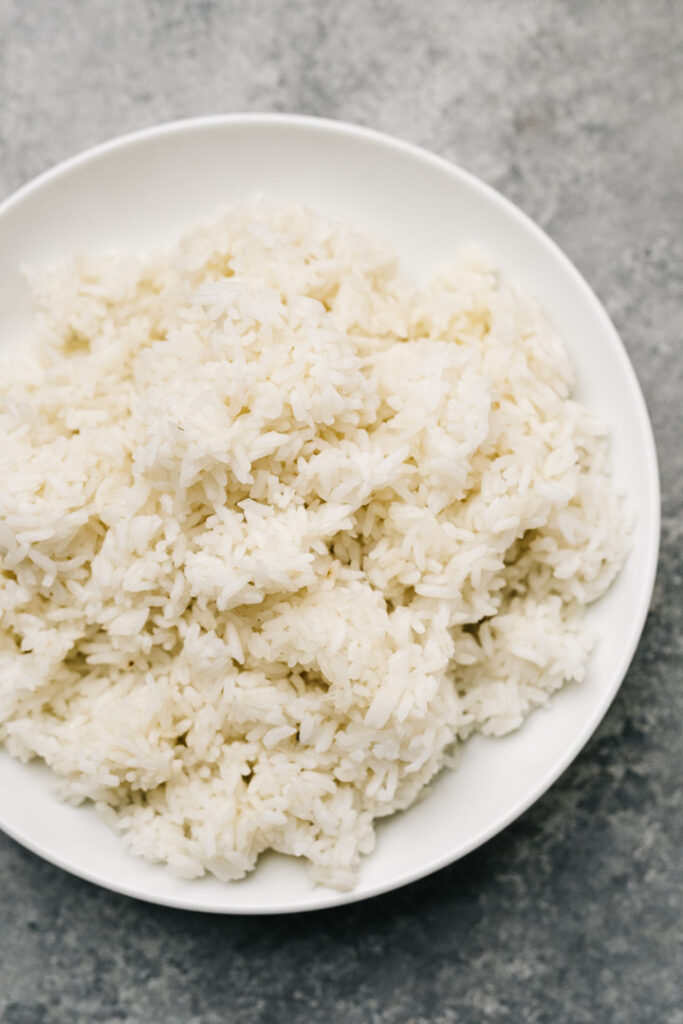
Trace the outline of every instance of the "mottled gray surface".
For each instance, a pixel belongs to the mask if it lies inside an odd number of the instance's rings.
[[[480,1021],[540,1024],[681,1024],[682,823],[679,752],[683,705],[681,670],[681,520],[683,464],[679,411],[682,397],[683,9],[675,0],[396,2],[229,2],[161,0],[0,0],[0,196],[50,165],[97,141],[165,119],[210,112],[272,110],[322,114],[368,124],[413,140],[459,162],[502,190],[542,224],[584,271],[617,323],[642,381],[657,435],[664,489],[663,549],[655,600],[641,645],[620,695],[596,736],[562,780],[515,825],[466,860],[402,891],[362,905],[291,919],[220,919],[154,908],[97,889],[62,873],[0,836],[0,1019],[4,1024],[290,1022],[451,1024]]]

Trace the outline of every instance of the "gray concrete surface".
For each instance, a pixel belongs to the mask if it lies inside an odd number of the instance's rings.
[[[682,864],[681,733],[683,694],[681,683],[683,445],[681,441],[683,228],[683,8],[673,0],[460,0],[215,2],[211,0],[0,0],[0,196],[85,146],[158,121],[206,112],[273,110],[321,114],[371,125],[425,145],[481,175],[536,217],[584,272],[617,323],[645,389],[658,441],[664,492],[663,547],[656,593],[644,638],[619,696],[600,730],[561,781],[518,822],[480,851],[426,881],[369,903],[295,919],[217,919],[140,905],[69,877],[0,836],[0,1020],[5,1024],[201,1024],[222,1022],[316,1024],[450,1024],[482,1021],[515,1024],[682,1024],[681,943]]]

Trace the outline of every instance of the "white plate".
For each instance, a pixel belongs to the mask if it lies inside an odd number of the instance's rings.
[[[212,879],[185,881],[130,856],[90,808],[68,808],[54,797],[50,773],[38,765],[22,766],[0,751],[0,824],[10,836],[53,863],[105,887],[158,903],[207,911],[245,913],[282,912],[318,908],[366,898],[422,877],[473,850],[516,818],[550,786],[586,743],[611,702],[627,670],[643,626],[652,591],[659,540],[659,494],[656,455],[646,408],[629,359],[606,313],[576,269],[539,228],[500,195],[465,172],[420,149],[364,129],[311,118],[263,115],[205,118],[166,125],[114,141],[68,161],[29,184],[0,207],[0,343],[21,343],[30,330],[31,302],[19,266],[51,260],[74,250],[121,246],[149,247],[172,239],[198,219],[214,216],[221,207],[260,193],[276,199],[304,202],[326,213],[357,220],[394,243],[409,270],[420,275],[452,256],[465,244],[476,243],[488,248],[503,270],[520,280],[537,296],[566,343],[578,374],[578,398],[607,418],[613,429],[612,457],[616,480],[629,496],[638,516],[634,544],[628,563],[607,596],[589,610],[589,624],[601,637],[584,683],[564,689],[546,710],[537,711],[517,733],[500,740],[477,738],[467,743],[459,770],[442,773],[422,803],[380,825],[377,849],[364,863],[357,888],[349,894],[310,886],[300,862],[275,855],[265,856],[248,880],[228,884]]]

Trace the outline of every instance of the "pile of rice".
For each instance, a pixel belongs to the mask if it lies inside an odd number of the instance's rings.
[[[144,258],[129,254],[71,260],[34,281],[40,313],[36,349],[0,368],[0,739],[18,759],[42,758],[63,781],[68,799],[94,801],[133,852],[187,876],[243,877],[267,848],[307,858],[313,880],[339,887],[352,886],[361,857],[374,847],[374,819],[410,805],[463,739],[476,730],[496,736],[512,730],[566,680],[581,680],[591,644],[582,622],[583,607],[604,593],[624,558],[625,528],[619,501],[608,479],[603,425],[571,398],[572,374],[563,348],[532,300],[500,278],[486,258],[475,255],[420,286],[402,277],[394,252],[380,240],[307,210],[252,203],[192,232],[172,250]]]

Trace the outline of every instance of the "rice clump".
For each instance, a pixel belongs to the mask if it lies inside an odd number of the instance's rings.
[[[72,259],[34,281],[39,310],[36,349],[0,367],[0,740],[15,758],[42,758],[61,779],[67,799],[94,801],[133,852],[187,876],[243,877],[267,848],[308,859],[313,880],[341,888],[353,885],[361,857],[374,847],[374,819],[410,805],[463,739],[476,730],[496,736],[514,729],[567,680],[581,681],[591,644],[582,622],[583,607],[604,593],[625,557],[625,520],[608,478],[603,425],[572,399],[572,373],[563,348],[532,300],[499,277],[487,258],[475,255],[420,286],[403,278],[392,250],[380,240],[304,209],[254,203],[191,232],[176,247],[148,258],[127,254]]]

